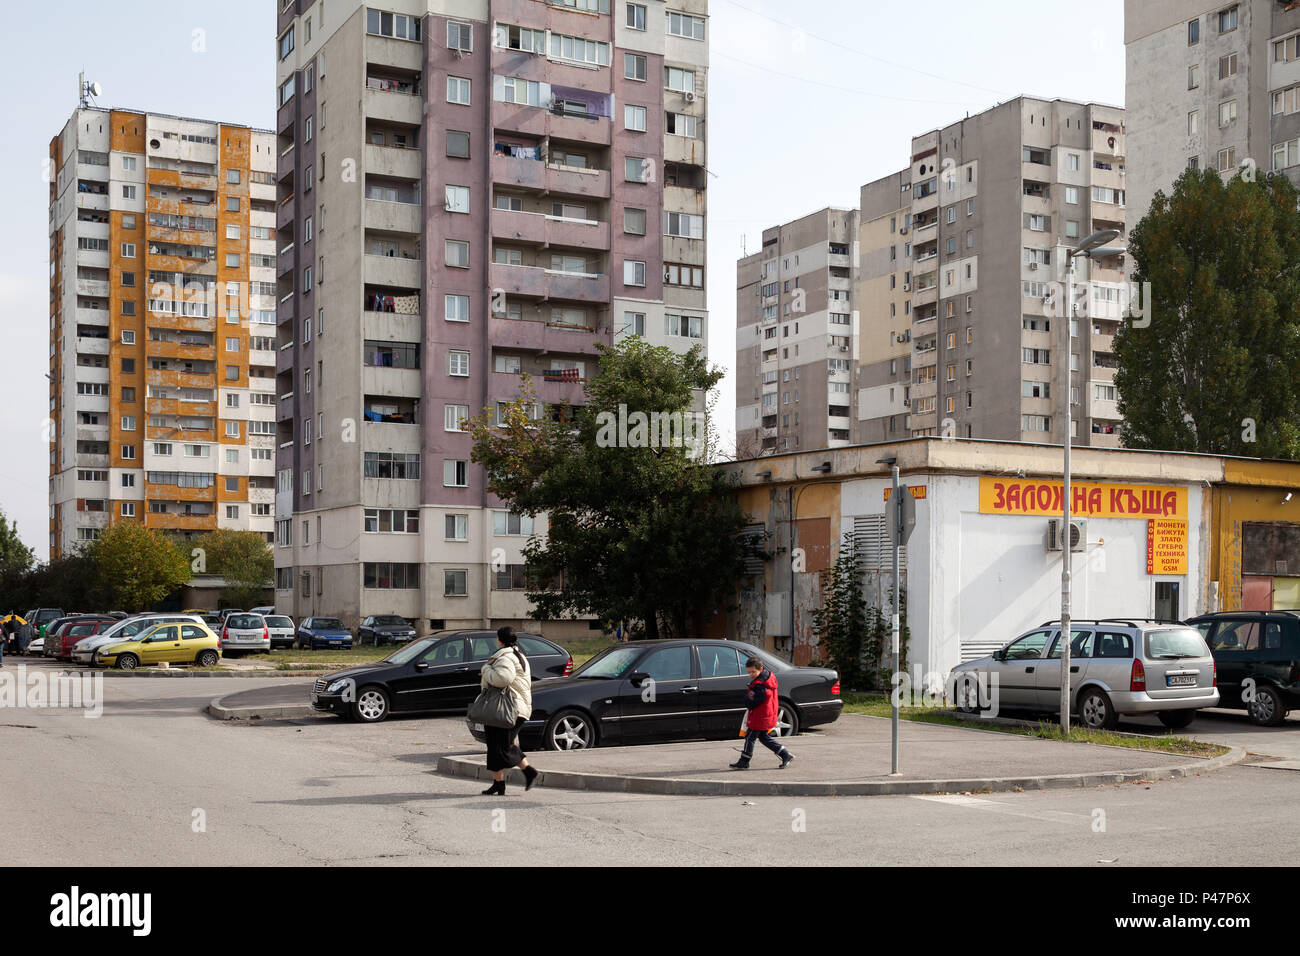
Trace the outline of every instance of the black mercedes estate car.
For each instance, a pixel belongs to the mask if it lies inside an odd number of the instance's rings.
[[[381,661],[344,670],[314,682],[310,696],[314,710],[332,712],[364,722],[378,722],[395,713],[464,712],[479,693],[481,665],[499,648],[494,629],[443,631],[405,644]],[[520,650],[528,657],[534,680],[564,676],[572,671],[572,658],[567,650],[536,634],[518,633]]]
[[[1253,723],[1264,727],[1282,724],[1290,710],[1300,708],[1300,615],[1293,611],[1223,611],[1191,617],[1187,623],[1202,632],[1214,658],[1221,701],[1219,707],[1245,710]]]
[[[748,644],[722,640],[666,640],[620,644],[602,651],[567,677],[532,685],[532,715],[520,730],[520,745],[525,749],[573,750],[603,745],[654,743],[686,739],[739,737],[749,679],[744,665],[750,656],[759,657],[775,674],[779,687],[778,734],[791,735],[804,728],[836,721],[843,708],[837,671],[831,669],[794,666]],[[487,740],[482,726],[470,722],[470,732],[480,743]]]

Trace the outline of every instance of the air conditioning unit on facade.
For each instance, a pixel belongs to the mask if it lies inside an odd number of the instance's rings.
[[[899,229],[899,235],[907,235],[909,232],[909,227],[904,226]]]
[[[1072,519],[1070,523],[1070,551],[1075,552],[1083,552],[1086,548],[1086,520],[1081,519],[1077,520]],[[1063,536],[1061,532],[1061,519],[1050,519],[1048,523],[1046,547],[1048,551],[1063,551]]]
[[[1038,262],[1032,262],[1028,264],[1031,271],[1036,271],[1038,268]]]
[[[684,97],[685,101],[689,103],[693,103],[696,99],[696,94],[690,91],[684,92]]]
[[[906,281],[903,285],[903,291],[907,292],[911,292],[911,283]]]

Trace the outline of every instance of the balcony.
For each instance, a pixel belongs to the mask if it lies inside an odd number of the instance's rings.
[[[603,304],[609,301],[611,284],[608,274],[582,274],[557,272],[537,266],[516,266],[493,263],[490,267],[490,280],[494,289],[503,289],[508,296],[521,296],[544,299],[556,299]]]
[[[146,180],[148,184],[170,187],[183,190],[198,190],[211,191],[216,188],[216,177],[214,173],[205,173],[155,167],[150,166],[146,172]]]
[[[546,381],[542,370],[534,368],[527,368],[523,371],[529,372],[539,402],[549,405],[582,405],[586,403],[585,380],[561,381]],[[508,401],[518,397],[520,385],[520,373],[493,372],[489,386],[490,395],[501,401]]]
[[[414,147],[408,148],[367,144],[364,148],[365,174],[414,180],[420,180],[423,175],[423,150]]]
[[[100,193],[78,192],[76,196],[76,206],[81,209],[104,211],[109,210],[109,198],[106,193]]]
[[[1094,129],[1092,133],[1092,149],[1096,155],[1122,157],[1126,155],[1125,148],[1125,134],[1118,130],[1100,130]]]
[[[413,126],[420,126],[424,120],[423,109],[423,100],[421,96],[402,92],[398,86],[385,89],[368,86],[363,92],[362,111],[366,119],[381,120]]]
[[[144,522],[146,527],[162,530],[212,530],[216,528],[216,513],[200,514],[166,513],[157,513],[147,512],[144,517]]]
[[[1122,161],[1115,161],[1108,163],[1104,160],[1098,159],[1096,163],[1111,165],[1110,169],[1099,168],[1096,164],[1091,171],[1091,184],[1095,186],[1117,189],[1125,189],[1126,179]]]
[[[492,236],[496,239],[533,243],[548,247],[552,245],[601,250],[608,250],[610,243],[609,223],[592,220],[566,219],[536,212],[494,209],[492,213]]]
[[[493,349],[506,350],[522,350],[569,355],[596,356],[595,344],[600,341],[609,344],[611,337],[607,327],[596,332],[537,321],[526,321],[495,318],[489,319],[489,339]]]
[[[364,256],[364,282],[368,284],[415,289],[420,289],[423,284],[423,267],[420,259],[401,256],[374,255],[368,254]]]
[[[110,351],[110,339],[106,337],[77,336],[76,341],[76,350],[78,354],[99,355],[107,356]]]
[[[215,342],[196,339],[175,341],[160,341],[152,340],[146,343],[146,355],[151,358],[162,358],[176,360],[215,360]]]
[[[396,202],[376,199],[366,199],[363,220],[363,229],[400,233],[410,235],[420,235],[422,230],[423,207],[417,203]]]

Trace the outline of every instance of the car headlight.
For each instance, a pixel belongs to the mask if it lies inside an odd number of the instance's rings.
[[[329,693],[334,693],[350,685],[352,681],[349,679],[339,679],[327,685],[326,691]]]

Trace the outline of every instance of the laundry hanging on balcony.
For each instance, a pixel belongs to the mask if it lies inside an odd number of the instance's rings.
[[[568,369],[548,369],[543,371],[543,380],[549,382],[576,382],[580,381],[580,370],[576,368]]]
[[[398,296],[392,297],[393,308],[390,310],[398,314],[409,315],[419,315],[419,294],[408,296]]]

